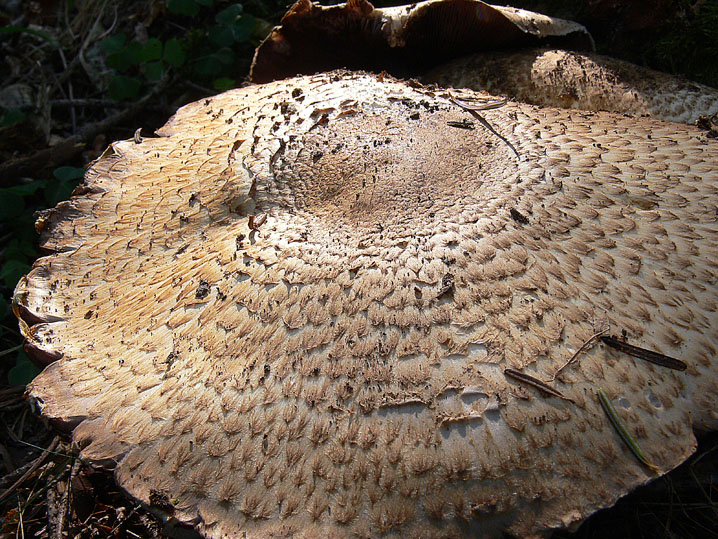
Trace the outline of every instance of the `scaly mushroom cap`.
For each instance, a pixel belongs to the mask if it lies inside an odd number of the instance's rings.
[[[117,142],[88,170],[83,188],[38,220],[44,248],[50,251],[18,285],[13,303],[31,354],[50,363],[28,389],[46,417],[73,432],[83,459],[115,467],[116,481],[133,496],[195,525],[209,537],[327,536],[401,534],[412,537],[515,534],[528,537],[581,519],[656,475],[630,453],[600,406],[597,391],[602,387],[646,457],[662,473],[681,463],[695,448],[693,429],[718,427],[716,270],[718,266],[718,144],[693,127],[615,115],[559,110],[514,103],[481,113],[505,142],[456,104],[483,97],[469,92],[450,95],[364,74],[333,73],[238,89],[185,106],[151,140]],[[597,332],[606,329],[635,345],[685,360],[686,372],[666,369],[601,345],[589,346],[551,383],[552,376]],[[505,375],[507,368],[550,383],[567,401]]]
[[[718,114],[718,90],[710,87],[597,54],[585,54],[561,50],[531,49],[511,52],[500,51],[473,55],[449,62],[432,70],[422,77],[422,81],[438,83],[439,85],[488,91],[492,93],[505,94],[520,101],[547,106],[643,114],[667,121],[695,123],[700,116],[714,116]]]
[[[307,0],[298,0],[256,51],[250,75],[252,82],[264,83],[300,74],[310,74],[340,68],[388,71],[395,75],[407,76],[447,60],[474,52],[510,48],[551,45],[576,50],[594,50],[594,42],[584,27],[574,22],[509,7],[493,6],[477,0],[430,0],[404,6],[376,9],[368,0],[348,0],[345,4],[322,6]]]

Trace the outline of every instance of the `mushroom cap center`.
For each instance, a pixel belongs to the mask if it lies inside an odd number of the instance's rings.
[[[290,129],[273,162],[271,177],[258,178],[258,207],[268,211],[272,208],[302,215],[309,221],[316,220],[322,229],[357,237],[372,231],[402,234],[408,230],[415,232],[440,222],[472,222],[477,220],[498,197],[506,195],[516,178],[517,160],[507,145],[464,111],[452,105],[424,104],[406,100],[394,102],[380,113],[365,111],[325,116],[308,129],[304,125],[296,132]]]

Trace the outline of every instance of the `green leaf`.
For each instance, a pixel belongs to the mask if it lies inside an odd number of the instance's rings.
[[[220,63],[227,65],[234,63],[235,59],[235,55],[233,51],[229,47],[225,47],[218,50],[214,55]]]
[[[53,176],[57,179],[63,181],[68,181],[80,179],[84,176],[85,171],[84,168],[73,167],[67,166],[57,167],[53,172]]]
[[[69,199],[72,192],[79,182],[75,181],[59,181],[55,182],[51,182],[46,188],[44,192],[44,197],[48,206],[53,206],[62,201]]]
[[[197,15],[199,12],[199,5],[193,0],[168,0],[167,5],[168,8],[171,13],[182,15],[193,16]]]
[[[25,114],[21,110],[15,109],[3,109],[2,113],[0,116],[0,127],[6,127],[22,122],[25,118]]]
[[[236,82],[233,78],[222,77],[214,80],[214,89],[221,91],[225,91],[234,88],[236,84]]]
[[[28,356],[21,350],[18,354],[15,366],[8,371],[8,381],[10,385],[26,385],[31,381],[40,373],[40,369],[32,363]]]
[[[107,65],[112,68],[120,72],[124,72],[131,67],[140,63],[144,48],[138,41],[131,41],[126,49],[114,54],[109,55],[107,59]]]
[[[25,203],[23,197],[15,193],[10,189],[0,189],[0,221],[8,221],[21,215],[25,207]]]
[[[151,81],[158,81],[162,79],[166,70],[166,67],[162,61],[160,61],[147,63],[144,67],[144,72],[147,79]]]
[[[211,42],[218,47],[230,47],[235,41],[232,30],[229,26],[223,25],[216,25],[208,30],[208,35]]]
[[[128,55],[123,51],[118,53],[112,54],[107,57],[107,64],[110,68],[115,70],[119,72],[123,72],[130,68],[132,64]]]
[[[205,6],[210,6],[213,4],[213,0],[194,0],[196,3]]]
[[[215,55],[211,55],[198,59],[193,65],[193,70],[196,75],[203,78],[210,78],[219,74],[222,69],[222,65]]]
[[[160,60],[162,57],[162,43],[159,39],[155,38],[150,38],[144,46],[140,55],[139,54],[139,58],[141,62],[146,62]]]
[[[233,4],[218,13],[215,17],[215,21],[220,24],[229,25],[234,23],[237,19],[243,12],[243,7],[239,4]]]
[[[254,37],[262,40],[268,36],[274,26],[273,24],[266,20],[257,18],[253,36]]]
[[[56,168],[53,172],[56,181],[48,182],[44,192],[44,196],[46,203],[50,206],[54,206],[60,201],[68,199],[81,178],[84,176],[84,169],[75,167],[64,166]]]
[[[235,40],[240,43],[247,41],[252,35],[258,22],[254,16],[247,14],[240,17],[238,21],[230,26]]]
[[[7,245],[3,252],[3,256],[4,256],[6,260],[18,260],[22,262],[27,262],[26,252],[28,249],[28,245],[25,244],[25,242],[20,242],[17,238],[13,238]]]
[[[112,36],[102,42],[100,46],[105,53],[109,55],[121,52],[124,48],[126,40],[126,37],[124,33],[119,33]]]
[[[185,60],[185,53],[182,45],[179,40],[174,38],[167,41],[164,48],[164,60],[173,67],[177,68],[184,64]]]
[[[141,81],[136,78],[121,75],[117,75],[111,79],[109,86],[109,91],[110,97],[116,100],[128,99],[136,97],[138,95],[141,85]]]
[[[10,312],[10,308],[8,303],[4,296],[0,296],[0,320],[4,319]]]
[[[22,196],[27,196],[32,195],[38,190],[45,187],[47,181],[43,180],[37,180],[32,182],[24,184],[9,187],[4,190],[5,191],[16,194]]]
[[[7,288],[14,288],[21,277],[30,271],[31,266],[25,262],[17,259],[13,259],[7,261],[0,269],[0,278]]]

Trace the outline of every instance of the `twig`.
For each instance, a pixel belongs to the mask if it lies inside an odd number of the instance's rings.
[[[127,520],[129,520],[132,515],[142,506],[138,505],[137,505],[131,509],[129,513],[122,518],[118,518],[118,522],[114,528],[110,531],[109,535],[113,535]]]
[[[203,96],[211,96],[217,93],[210,89],[195,83],[187,80],[182,83],[187,87],[197,91],[203,94]]]
[[[27,416],[30,411],[30,406],[25,406],[24,410],[20,417],[19,422],[15,430],[17,434],[18,438],[22,438],[24,434],[25,423]]]
[[[77,473],[82,463],[78,458],[72,465],[65,490],[61,502],[61,506],[57,521],[57,526],[55,532],[55,539],[63,539],[63,531],[65,524],[66,517],[69,511],[69,506],[70,494],[72,486],[72,479]]]
[[[91,37],[95,27],[95,25],[93,25],[87,35],[80,49],[80,53],[73,58],[69,65],[55,81],[55,88],[61,87],[61,86],[73,73],[78,64],[83,63],[83,68],[85,68],[84,61],[85,63],[84,57],[82,57]],[[112,31],[113,31],[117,21],[117,8],[115,5],[115,14],[113,22],[110,28],[97,38],[98,40],[103,38]],[[72,31],[71,25],[66,20],[66,23],[74,41],[77,39]],[[104,9],[104,3],[101,9]]]
[[[450,93],[449,96],[450,101],[457,106],[468,112],[476,119],[487,129],[500,139],[515,153],[516,157],[520,160],[520,156],[518,152],[511,142],[495,130],[486,119],[481,116],[478,111],[493,110],[503,106],[507,103],[507,100],[487,103],[483,105],[476,105],[460,100],[455,99]]]
[[[18,396],[23,394],[26,389],[22,386],[11,386],[0,390],[0,398],[10,396]]]
[[[4,501],[7,498],[28,478],[41,466],[49,454],[56,448],[59,443],[59,437],[56,436],[48,447],[33,463],[33,465],[14,483],[0,495],[0,502]]]
[[[88,67],[87,62],[84,57],[84,53],[101,21],[107,2],[103,0],[100,5],[98,14],[89,30],[85,39],[78,52],[78,58],[85,72],[90,80],[94,80],[93,74],[92,70]]]
[[[11,353],[16,351],[20,349],[25,345],[21,344],[20,344],[5,350],[0,351],[0,357]]]
[[[25,410],[27,406],[25,402],[20,398],[8,401],[4,401],[0,404],[0,408],[2,408],[4,412],[11,412],[25,408]]]
[[[47,530],[46,537],[55,537],[58,526],[58,514],[57,493],[55,488],[48,488],[46,494]]]
[[[110,99],[92,98],[77,98],[75,99],[62,99],[52,100],[48,103],[53,106],[60,106],[65,107],[70,106],[93,107],[104,107],[121,108],[125,105],[121,103]]]
[[[560,392],[542,381],[524,373],[508,368],[507,367],[504,371],[505,376],[509,377],[515,380],[533,387],[544,393],[573,403],[573,400],[565,396]]]
[[[572,356],[569,360],[556,371],[549,381],[555,380],[559,373],[574,362],[577,359],[578,355],[586,349],[592,341],[606,333],[607,329],[605,329],[590,336],[582,345]]]
[[[654,351],[635,346],[619,340],[616,337],[604,336],[600,338],[604,343],[611,347],[637,358],[668,368],[681,371],[685,371],[688,365],[682,361]]]
[[[3,488],[7,485],[15,481],[19,477],[24,474],[27,470],[33,466],[35,461],[33,460],[7,474],[0,479],[0,488]]]
[[[70,110],[72,126],[72,132],[75,133],[77,129],[76,112],[74,104],[70,106]],[[71,78],[68,82],[68,96],[70,102],[74,102],[74,95],[72,82]],[[63,50],[61,48],[58,49],[63,66],[66,71],[68,66]]]
[[[24,534],[24,530],[23,515],[24,510],[21,505],[20,500],[18,497],[18,531],[17,536],[21,538],[19,539],[23,539],[25,538]]]

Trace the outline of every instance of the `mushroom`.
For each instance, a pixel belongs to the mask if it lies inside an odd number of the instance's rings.
[[[334,72],[237,89],[185,106],[153,138],[115,142],[90,169],[72,199],[41,215],[37,225],[46,255],[18,285],[13,304],[31,355],[47,367],[29,386],[29,396],[53,425],[70,432],[84,460],[113,469],[118,484],[134,497],[194,526],[207,537],[354,536],[533,536],[573,524],[684,461],[696,449],[694,431],[718,428],[716,269],[718,265],[718,144],[694,127],[641,118],[538,107],[512,102],[493,108],[482,93],[431,89],[365,73]]]
[[[337,68],[384,70],[398,76],[418,76],[422,82],[487,91],[538,105],[650,115],[668,121],[694,123],[702,116],[710,117],[718,114],[718,90],[666,74],[593,53],[594,43],[588,31],[577,23],[509,7],[492,6],[478,0],[431,0],[405,6],[376,9],[366,0],[351,0],[344,4],[326,7],[303,0],[298,0],[256,51],[250,78],[256,82],[265,82],[299,74],[309,74]]]
[[[707,86],[602,55],[551,49],[525,49],[511,52],[499,51],[472,55],[448,62],[429,71],[421,80],[426,83],[434,82],[443,86],[462,87],[508,95],[517,100],[538,105],[649,115],[662,120],[694,124],[701,116],[710,117],[718,115],[718,90]]]
[[[281,19],[281,26],[275,27],[256,50],[249,77],[254,82],[263,83],[300,74],[311,74],[338,68],[361,69],[377,71],[387,70],[395,75],[407,76],[465,54],[507,48],[544,46],[549,43],[571,50],[595,50],[593,39],[581,24],[516,8],[490,5],[478,0],[429,0],[408,5],[376,9],[368,0],[349,0],[344,4],[323,6],[310,0],[298,0]]]

